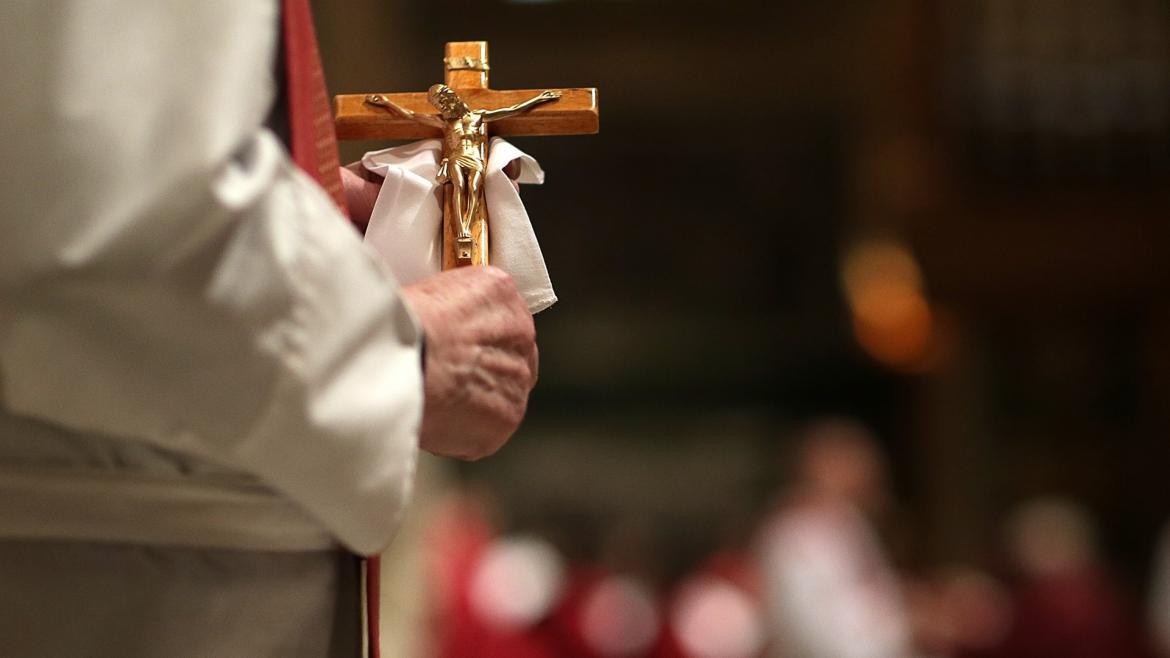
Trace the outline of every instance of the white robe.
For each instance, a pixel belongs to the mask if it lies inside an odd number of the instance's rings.
[[[297,170],[274,135],[262,125],[273,103],[278,11],[276,0],[14,0],[0,5],[0,148],[4,159],[0,198],[0,613],[24,606],[30,620],[38,611],[53,621],[20,627],[0,614],[0,653],[16,637],[87,628],[51,614],[54,606],[94,611],[104,598],[121,615],[139,615],[143,624],[181,609],[210,609],[247,627],[260,600],[278,604],[300,565],[307,604],[288,617],[294,629],[304,609],[330,607],[338,590],[338,548],[371,555],[388,545],[410,492],[422,402],[419,333],[392,280],[314,182]],[[232,633],[208,634],[198,619],[188,619],[189,636],[172,640],[182,651],[158,651],[131,638],[109,655],[267,655],[231,645]],[[56,559],[66,546],[104,552],[130,595],[119,597],[103,585],[85,586],[102,560]],[[221,590],[196,577],[209,554],[244,567],[223,567],[220,574],[247,573]],[[143,594],[168,583],[189,592],[188,608],[170,608]],[[141,558],[144,550],[174,550],[138,566],[109,556],[113,545]],[[10,584],[43,585],[35,597]],[[327,618],[316,635],[331,633]],[[107,655],[92,647],[79,655]]]
[[[785,658],[908,658],[914,654],[910,648],[908,622],[895,575],[871,526],[861,512],[844,503],[797,503],[779,513],[766,525],[761,538],[760,561],[774,637],[772,655]]]

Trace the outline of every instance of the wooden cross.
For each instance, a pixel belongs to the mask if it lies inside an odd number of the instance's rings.
[[[579,88],[544,90],[493,90],[488,87],[489,68],[486,41],[447,42],[444,61],[446,86],[454,90],[471,110],[497,110],[529,101],[548,90],[560,95],[555,100],[537,105],[519,114],[490,123],[490,135],[549,135],[590,134],[598,132],[599,118],[596,88]],[[444,157],[450,156],[450,131],[436,125],[437,108],[430,103],[427,92],[343,95],[335,97],[335,124],[338,139],[400,139],[445,138]],[[488,219],[484,203],[476,212],[469,237],[460,238],[460,209],[453,204],[452,184],[445,184],[443,207],[443,270],[464,265],[488,265]],[[487,160],[486,144],[483,144],[483,162]],[[413,119],[402,114],[402,109],[415,115]],[[380,105],[370,100],[386,101]]]

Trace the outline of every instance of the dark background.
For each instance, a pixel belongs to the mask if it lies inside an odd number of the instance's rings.
[[[1083,505],[1098,521],[1110,563],[1135,593],[1143,590],[1154,538],[1170,512],[1166,484],[1170,453],[1170,322],[1167,212],[1170,208],[1170,9],[1159,0],[799,2],[576,0],[554,2],[349,0],[316,6],[330,92],[421,91],[441,78],[444,41],[488,39],[494,88],[599,87],[602,131],[596,136],[515,139],[548,171],[548,182],[523,191],[561,302],[537,318],[543,368],[526,427],[500,455],[461,471],[463,477],[489,483],[504,500],[504,526],[544,533],[569,555],[597,561],[632,534],[666,581],[718,546],[744,542],[777,481],[793,431],[805,420],[828,414],[856,417],[875,430],[892,464],[903,538],[899,559],[912,568],[949,562],[995,563],[1004,512],[1031,495],[1063,495]],[[844,262],[874,245],[893,245],[918,268],[928,324],[895,314],[876,331],[842,285]],[[382,143],[345,144],[347,161]]]

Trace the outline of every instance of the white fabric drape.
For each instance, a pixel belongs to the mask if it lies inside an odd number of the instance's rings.
[[[440,188],[435,180],[441,155],[441,141],[433,139],[366,153],[361,162],[366,169],[385,178],[366,233],[366,242],[381,254],[397,278],[405,285],[439,272],[442,262],[440,235],[441,212]],[[513,162],[519,162],[518,184],[543,184],[545,175],[537,161],[502,138],[493,138],[490,145],[484,188],[490,222],[490,263],[510,273],[532,314],[547,309],[557,301],[540,247],[518,191],[503,169]]]

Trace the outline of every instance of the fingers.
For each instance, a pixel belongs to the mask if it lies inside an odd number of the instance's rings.
[[[526,411],[529,394],[538,377],[539,358],[535,340],[535,323],[511,276],[497,267],[461,268],[444,272],[403,288],[403,296],[421,322],[428,336],[425,409],[419,444],[428,451],[464,459],[476,459],[496,452],[517,429]]]
[[[502,170],[509,179],[512,185],[518,193],[520,189],[519,176],[521,175],[522,169],[521,161],[518,158],[509,162]]]
[[[343,173],[342,174],[343,180],[347,175],[343,172],[348,172],[366,181],[380,183],[384,180],[384,177],[370,171],[363,165],[362,161],[359,160],[342,166]]]
[[[381,179],[375,181],[363,176],[364,168],[351,165],[340,169],[341,182],[352,219],[360,225],[364,225],[368,223],[381,188]]]
[[[509,179],[515,181],[519,178],[521,171],[521,163],[519,159],[514,159],[504,166],[502,170]]]
[[[527,337],[535,338],[535,328],[526,303],[520,293],[513,278],[502,269],[492,266],[479,268],[490,280],[491,293],[490,300],[512,316],[511,320],[516,323],[517,327],[523,326],[523,334]]]

